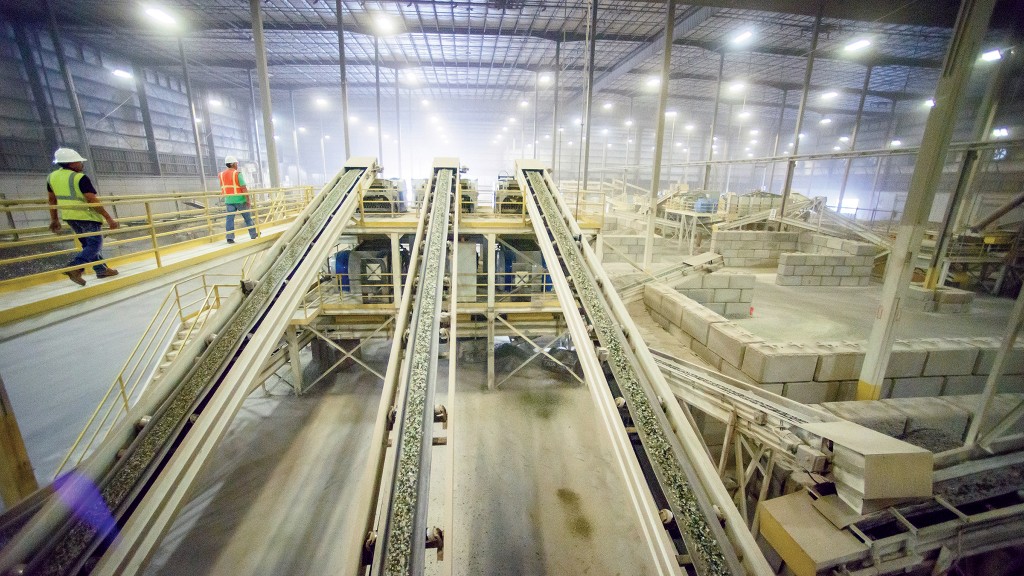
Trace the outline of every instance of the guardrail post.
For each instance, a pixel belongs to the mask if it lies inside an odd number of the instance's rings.
[[[0,378],[0,465],[0,495],[8,510],[37,490],[38,486],[26,448],[2,380]]]
[[[144,205],[145,209],[147,224],[152,245],[153,252],[157,267],[158,268],[162,267],[159,250],[159,246],[154,227],[150,202],[146,201]]]
[[[203,195],[204,215],[207,222],[208,233],[208,237],[212,239],[213,235],[214,235],[212,221],[212,217],[210,212],[209,199],[208,195]]]
[[[6,202],[2,202],[6,216],[7,221],[12,231],[16,230],[16,226],[14,218],[9,206]],[[19,239],[19,235],[15,232],[12,235],[12,241],[16,241]],[[6,194],[0,193],[0,201],[6,200]]]

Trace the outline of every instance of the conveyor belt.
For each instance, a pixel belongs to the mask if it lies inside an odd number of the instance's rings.
[[[429,488],[431,431],[434,420],[433,401],[436,381],[440,320],[444,289],[455,174],[455,170],[446,168],[435,171],[434,186],[427,199],[430,212],[427,232],[423,245],[423,259],[416,277],[418,283],[408,339],[410,353],[406,360],[404,395],[398,401],[400,418],[389,502],[382,532],[381,547],[375,562],[375,573],[396,576],[422,573],[425,553],[426,509]]]
[[[153,481],[168,464],[233,368],[247,369],[236,365],[250,347],[266,343],[280,338],[280,333],[270,334],[259,329],[271,317],[275,332],[282,316],[278,308],[285,307],[289,318],[296,304],[281,296],[287,293],[290,297],[310,282],[318,267],[305,261],[317,257],[334,243],[338,233],[349,220],[358,202],[357,185],[365,179],[369,166],[345,169],[322,193],[320,201],[299,219],[272,250],[276,258],[266,258],[258,282],[234,310],[221,310],[231,314],[230,319],[174,387],[172,392],[135,439],[105,473],[95,478],[96,497],[80,501],[74,515],[61,524],[51,517],[32,520],[0,558],[0,572],[22,563],[27,573],[53,575],[91,571],[96,557],[102,555],[116,533],[140,506]],[[40,540],[40,534],[50,527],[53,531]],[[234,412],[224,411],[228,421]],[[94,480],[80,476],[88,485]],[[217,422],[223,429],[227,422]]]
[[[699,489],[700,485],[676,438],[668,432],[670,426],[650,385],[644,382],[630,347],[622,331],[613,318],[605,299],[585,261],[577,243],[582,239],[573,237],[541,171],[537,170],[523,170],[532,198],[531,209],[534,201],[546,225],[546,232],[537,242],[550,242],[556,250],[566,275],[572,278],[572,290],[603,348],[607,349],[609,366],[622,393],[643,448],[657,479],[658,484],[674,515],[688,553],[698,573],[704,575],[740,574],[744,572],[721,527],[709,500]],[[576,342],[577,347],[584,346],[584,342]]]

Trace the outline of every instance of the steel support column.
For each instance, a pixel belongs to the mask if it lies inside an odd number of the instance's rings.
[[[487,385],[489,390],[493,390],[496,386],[495,371],[495,352],[494,348],[495,332],[495,324],[496,274],[496,255],[497,243],[495,234],[486,234],[486,248],[487,252],[485,260],[487,267],[487,352]]]
[[[276,188],[281,186],[280,173],[273,122],[271,96],[266,53],[263,35],[263,24],[260,9],[260,0],[250,0],[251,25],[255,46],[255,54],[259,87],[264,130],[264,141],[267,151],[267,160],[270,186]]]
[[[554,62],[555,66],[553,82],[554,84],[554,97],[552,121],[552,142],[551,171],[557,171],[557,152],[559,141],[559,99],[560,61],[560,50],[561,42],[556,40],[555,45],[555,58]]]
[[[60,145],[58,140],[53,116],[48,105],[45,92],[40,79],[40,72],[44,69],[37,65],[31,45],[28,40],[25,27],[21,25],[11,25],[15,40],[21,59],[25,74],[29,82],[33,103],[39,118],[47,148],[55,151]]]
[[[347,160],[351,155],[349,124],[349,115],[347,91],[346,55],[344,37],[343,4],[342,0],[336,0],[337,28],[339,59],[340,83],[340,90],[342,109],[342,126],[343,128],[345,156]]]
[[[144,68],[133,62],[132,65],[132,71],[147,143],[147,150],[150,161],[154,168],[153,174],[159,176],[162,172],[160,165],[158,152],[152,122],[151,115],[145,83],[145,72]]]
[[[824,6],[824,0],[819,5],[813,31],[810,50],[808,54],[804,80],[802,88],[801,98],[798,108],[793,144],[793,155],[799,154],[800,138],[806,105],[809,94],[815,54],[817,47]],[[786,175],[782,191],[782,198],[778,214],[781,229],[781,220],[785,215],[789,196],[791,192],[796,166],[796,159],[789,159],[787,163]]]
[[[193,96],[189,76],[187,63],[185,55],[183,38],[179,35],[177,38],[178,47],[186,93],[186,97],[190,113],[197,165],[199,176],[204,192],[208,191],[205,169],[205,164],[202,157],[201,135],[199,131],[197,110]]]
[[[375,89],[376,113],[376,125],[378,149],[378,162],[380,166],[384,166],[383,147],[381,97],[380,74],[379,41],[378,35],[373,35],[374,59]]]
[[[291,113],[293,150],[295,155],[296,179],[294,185],[298,185],[301,180],[300,155],[298,139],[299,128],[297,120],[294,97],[294,91],[288,90]]]
[[[849,150],[854,150],[855,148],[868,90],[873,69],[873,65],[869,64],[866,70],[865,77],[860,97],[854,125],[850,138],[849,146]],[[845,194],[852,165],[853,158],[848,158],[845,163],[844,172],[840,187],[836,212],[841,214],[843,201]]]
[[[598,0],[591,0],[588,36],[587,78],[586,99],[583,119],[585,134],[582,142],[584,159],[582,182],[577,194],[577,210],[580,195],[587,187],[589,175],[589,162],[590,156],[593,92],[596,45],[596,34],[597,22]]]
[[[721,97],[724,67],[724,50],[719,52],[719,65],[716,86],[716,93],[713,106],[712,118],[709,130],[708,141],[708,162],[705,166],[702,188],[707,191],[710,187],[711,173],[714,148],[715,130],[717,122],[719,105]]]
[[[777,129],[774,143],[772,156],[776,158],[779,154],[779,149],[786,108],[786,102],[788,95],[788,89],[782,89],[782,99],[779,116]],[[767,191],[770,192],[773,187],[777,162],[774,161],[771,163],[770,176],[768,176]]]
[[[538,131],[539,119],[539,106],[540,74],[536,72],[535,77],[534,109],[533,137],[534,138],[532,159],[538,159],[539,137]]]
[[[654,236],[657,212],[657,202],[660,185],[660,176],[664,146],[665,124],[665,115],[667,106],[669,77],[671,68],[672,46],[672,41],[675,17],[675,7],[674,0],[666,0],[667,18],[665,28],[665,39],[660,83],[654,158],[648,216],[643,263],[643,268],[648,271],[653,261]]]
[[[266,187],[266,183],[263,178],[263,165],[262,152],[260,144],[259,123],[259,118],[257,114],[257,104],[251,69],[246,69],[251,102],[251,110],[253,117],[253,140],[255,156],[260,184]]]
[[[964,447],[970,449],[976,445],[980,434],[987,432],[986,440],[990,440],[993,433],[983,430],[987,414],[991,407],[994,396],[998,389],[999,380],[1004,372],[1005,360],[1013,348],[1024,322],[1024,290],[1021,290],[1007,323],[1002,342],[987,378],[984,390],[978,401],[978,407],[965,438]],[[993,430],[997,436],[1002,430]]]
[[[202,119],[202,123],[205,128],[205,133],[203,136],[206,146],[208,158],[212,167],[215,167],[215,171],[219,173],[218,167],[222,165],[222,162],[218,162],[216,151],[214,143],[212,117],[210,112],[209,93],[207,90],[197,104],[199,114]]]
[[[86,159],[92,158],[83,112],[74,82],[73,76],[67,64],[56,18],[51,3],[47,0],[42,0],[47,13],[50,34],[59,68],[64,81],[74,118],[77,133],[78,131],[80,151]],[[89,176],[94,184],[98,184],[98,177],[94,170]]]
[[[396,144],[397,154],[398,176],[402,178],[402,155],[401,116],[400,109],[401,101],[400,97],[399,72],[396,68],[395,75],[396,125]]]
[[[37,490],[38,486],[26,448],[11,404],[3,381],[0,377],[0,498],[8,510]]]
[[[901,303],[910,282],[954,128],[957,110],[966,87],[995,5],[995,0],[965,0],[961,7],[936,91],[935,104],[928,117],[896,240],[889,255],[879,308],[873,325],[857,390],[857,398],[863,400],[879,398],[895,335],[895,326]]]

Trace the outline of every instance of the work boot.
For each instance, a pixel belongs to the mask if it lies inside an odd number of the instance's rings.
[[[229,238],[226,240],[227,244],[234,244],[235,242],[233,238]]]
[[[119,274],[119,271],[115,269],[107,267],[101,271],[96,272],[97,278],[105,278],[115,276]]]
[[[84,269],[79,269],[68,271],[63,272],[63,274],[67,275],[73,282],[81,286],[85,286],[86,282],[84,278],[83,279]]]

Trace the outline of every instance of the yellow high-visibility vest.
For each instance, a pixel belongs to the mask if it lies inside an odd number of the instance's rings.
[[[103,217],[91,208],[86,200],[84,195],[80,188],[80,182],[85,174],[64,168],[60,168],[52,172],[48,177],[48,183],[56,198],[59,211],[62,219],[67,220],[92,221],[103,222]]]

